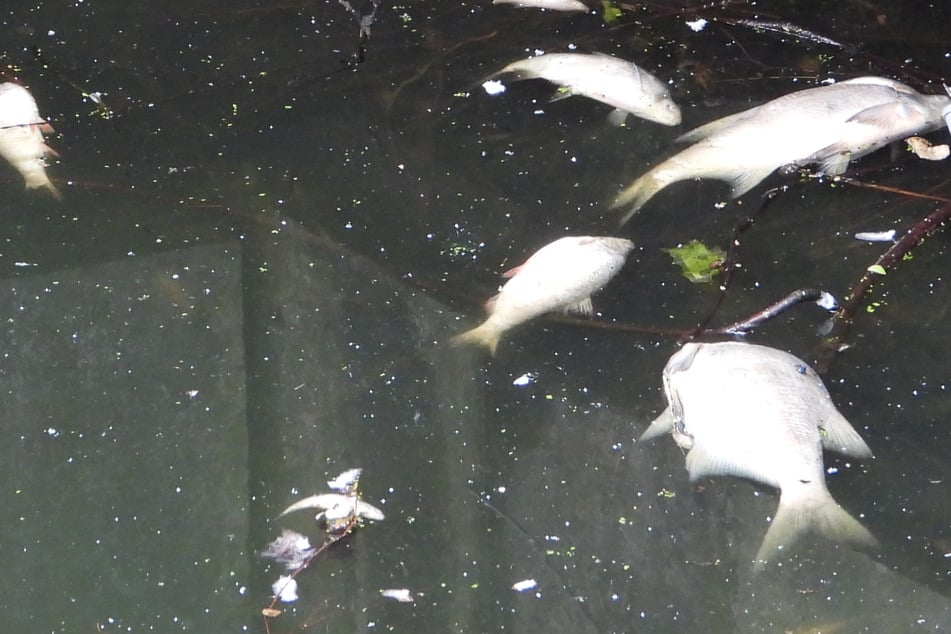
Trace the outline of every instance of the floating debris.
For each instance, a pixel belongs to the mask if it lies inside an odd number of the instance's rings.
[[[512,590],[518,592],[523,592],[531,590],[536,588],[538,584],[535,579],[531,578],[519,581],[512,585]]]
[[[918,136],[913,136],[905,139],[910,151],[920,158],[926,160],[936,161],[946,159],[951,154],[951,150],[947,144],[933,145],[927,140]]]
[[[311,544],[309,538],[292,530],[284,529],[281,536],[272,541],[261,553],[262,558],[271,559],[284,566],[286,571],[291,572],[298,570],[306,565],[315,552]]]
[[[493,96],[506,92],[506,87],[501,81],[497,80],[486,80],[482,85],[483,88],[488,95]]]
[[[385,598],[392,599],[401,603],[412,603],[415,599],[412,592],[408,589],[403,588],[401,589],[384,589],[380,591],[381,595]]]
[[[687,20],[686,24],[691,30],[695,32],[699,32],[703,30],[707,25],[708,21],[702,18],[693,21]]]
[[[890,242],[895,240],[896,230],[892,229],[893,230],[874,232],[859,232],[853,235],[855,239],[871,242]]]
[[[587,12],[591,10],[587,5],[579,0],[493,0],[493,4],[511,4],[519,8],[538,8],[544,10],[563,11],[570,12],[574,11],[583,12]]]
[[[286,603],[296,602],[299,598],[297,593],[298,587],[297,581],[292,576],[281,576],[272,585],[272,592],[281,602]]]

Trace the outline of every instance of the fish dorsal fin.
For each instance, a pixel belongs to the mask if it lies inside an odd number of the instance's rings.
[[[639,442],[643,441],[652,440],[663,435],[671,432],[675,421],[671,408],[668,406],[660,415],[653,420],[649,426],[638,439]]]
[[[851,424],[835,408],[830,402],[820,413],[820,434],[822,445],[825,450],[832,451],[848,456],[865,459],[873,457],[872,451]]]
[[[502,273],[503,278],[509,279],[513,277],[518,274],[524,265],[524,263],[514,267]]]
[[[589,315],[593,314],[593,304],[590,296],[589,296],[579,301],[565,306],[564,312],[569,313],[573,313],[585,315]]]
[[[906,85],[894,80],[882,77],[874,76],[865,76],[837,82],[839,84],[853,84],[874,85],[887,87],[906,94],[918,94],[913,89]]]
[[[721,130],[729,127],[752,116],[758,108],[754,108],[720,118],[701,126],[679,136],[676,141],[680,143],[693,143],[710,136]]]

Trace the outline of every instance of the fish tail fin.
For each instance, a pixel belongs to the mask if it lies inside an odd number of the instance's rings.
[[[792,495],[785,492],[781,495],[778,509],[756,557],[756,567],[761,568],[780,553],[789,549],[804,535],[810,533],[817,534],[832,542],[865,548],[872,548],[877,545],[877,541],[872,534],[834,500],[824,485],[820,487],[813,483],[804,488],[804,494]]]
[[[623,226],[630,218],[637,213],[642,206],[658,192],[673,182],[680,180],[679,171],[670,161],[665,161],[639,177],[618,194],[610,205],[612,209],[627,207],[619,222],[619,226]]]
[[[477,327],[452,337],[450,341],[452,345],[467,345],[472,344],[482,346],[486,348],[492,356],[495,356],[497,346],[501,337],[502,331],[489,322],[486,322]]]
[[[60,192],[50,180],[44,170],[24,174],[25,185],[27,189],[46,189],[52,196],[58,200],[62,198]]]

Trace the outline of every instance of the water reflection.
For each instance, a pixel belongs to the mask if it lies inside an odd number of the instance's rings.
[[[531,630],[692,632],[939,629],[949,622],[946,494],[945,239],[937,233],[873,293],[874,306],[855,320],[848,349],[824,378],[837,405],[868,441],[877,459],[861,466],[827,456],[833,495],[883,542],[873,559],[817,542],[765,577],[748,578],[748,566],[776,504],[775,494],[732,479],[693,488],[675,446],[642,446],[632,442],[663,405],[659,372],[675,347],[674,338],[540,322],[515,330],[496,360],[438,344],[478,319],[479,302],[494,292],[499,272],[560,235],[611,232],[615,225],[603,206],[620,186],[666,153],[678,131],[633,121],[620,130],[605,124],[603,108],[581,99],[549,104],[550,87],[527,81],[494,98],[477,90],[480,78],[537,47],[615,51],[674,81],[686,128],[786,92],[810,67],[837,77],[878,72],[927,78],[942,73],[945,45],[932,34],[945,23],[909,4],[891,8],[883,21],[855,5],[774,7],[778,17],[865,47],[855,55],[721,24],[695,35],[675,10],[637,9],[639,24],[604,25],[596,14],[567,17],[472,2],[380,9],[361,64],[352,64],[361,36],[354,17],[333,1],[299,6],[38,4],[3,17],[10,39],[4,55],[53,121],[62,162],[49,168],[63,203],[23,193],[16,173],[3,171],[5,221],[0,236],[5,444],[2,530],[10,553],[2,599],[10,628],[25,631],[261,631],[274,570],[256,554],[285,528],[314,535],[311,517],[275,518],[282,509],[349,466],[364,466],[361,489],[387,518],[352,535],[300,578],[300,598],[271,630]],[[904,228],[933,209],[931,202],[776,178],[789,187],[743,238],[742,268],[714,321],[727,324],[802,286],[843,293],[881,251],[849,237],[856,231]],[[602,317],[645,326],[690,327],[715,304],[716,290],[689,284],[660,250],[694,238],[724,247],[758,192],[718,210],[726,191],[716,183],[687,183],[667,191],[623,231],[638,244],[625,271],[596,302]],[[762,327],[755,339],[809,358],[823,314],[803,309]],[[944,164],[904,163],[892,170],[885,154],[863,159],[858,168],[894,187],[942,191]],[[378,590],[407,587],[415,603],[389,602]],[[110,119],[81,93],[103,92]],[[519,593],[511,586],[527,578],[538,587]]]

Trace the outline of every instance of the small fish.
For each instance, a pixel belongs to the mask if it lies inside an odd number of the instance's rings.
[[[851,161],[908,136],[935,130],[943,125],[942,109],[951,104],[951,98],[944,95],[923,95],[899,82],[879,77],[863,77],[795,92],[748,110],[716,120],[681,136],[678,141],[695,143],[654,167],[619,193],[611,207],[627,207],[622,225],[660,190],[675,182],[701,177],[730,182],[732,198],[740,197],[780,167],[818,164],[827,176],[843,174]]]
[[[502,335],[508,330],[543,314],[554,311],[573,312],[589,315],[593,312],[591,295],[603,287],[622,267],[633,244],[630,240],[612,237],[568,236],[557,240],[541,248],[521,265],[505,273],[504,277],[509,278],[498,294],[487,301],[486,306],[489,317],[479,326],[452,338],[454,344],[482,344],[493,354]]]
[[[324,493],[315,495],[302,499],[288,507],[277,516],[281,517],[292,512],[304,509],[317,509],[321,511],[317,517],[333,521],[351,518],[365,518],[376,521],[382,521],[385,517],[381,510],[353,495],[346,495],[335,493]]]
[[[559,11],[576,11],[587,12],[591,10],[587,5],[579,0],[493,0],[493,4],[511,4],[520,8],[535,8]]]
[[[10,163],[22,176],[28,189],[45,188],[58,199],[59,193],[46,174],[44,157],[57,154],[44,143],[43,133],[52,132],[52,127],[40,117],[37,105],[33,97],[27,89],[15,83],[8,82],[0,84],[0,155]]]
[[[836,503],[826,487],[822,455],[823,448],[857,458],[872,458],[872,454],[865,442],[835,407],[823,383],[814,370],[797,357],[777,349],[741,342],[687,343],[669,359],[663,373],[664,389],[669,405],[641,436],[642,441],[670,432],[675,442],[686,452],[686,465],[691,481],[710,476],[729,475],[747,478],[780,489],[779,506],[755,559],[759,567],[793,545],[802,534],[812,531],[834,541],[869,547],[876,543],[870,532]]]
[[[631,62],[605,54],[561,53],[548,53],[513,62],[492,75],[489,79],[502,74],[515,74],[518,79],[543,78],[561,87],[552,100],[556,100],[575,95],[582,95],[614,107],[611,119],[616,124],[622,123],[628,114],[668,126],[680,125],[682,113],[670,96],[667,86],[654,76]]]

